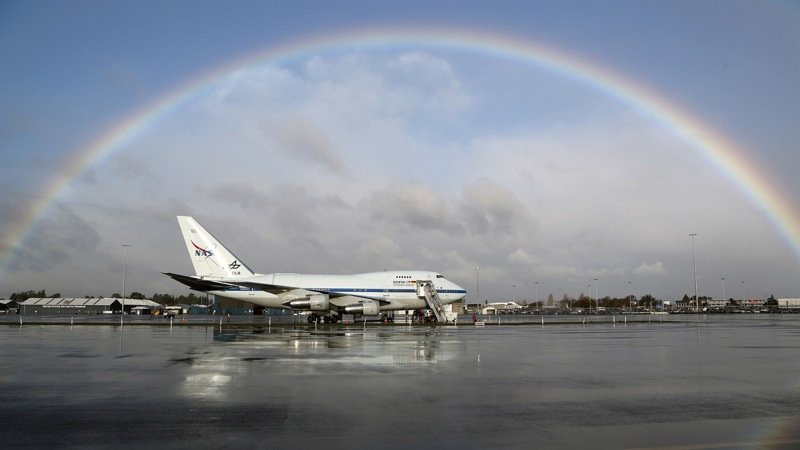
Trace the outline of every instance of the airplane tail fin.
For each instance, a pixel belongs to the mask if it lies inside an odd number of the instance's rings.
[[[243,262],[226,248],[193,218],[188,216],[177,216],[179,225],[196,274],[200,277],[224,278],[246,278],[255,275]]]

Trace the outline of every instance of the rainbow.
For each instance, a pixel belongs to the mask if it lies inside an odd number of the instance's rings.
[[[320,53],[346,49],[368,49],[407,46],[476,52],[536,66],[592,87],[633,108],[685,140],[737,187],[761,211],[800,261],[800,214],[795,206],[775,189],[752,161],[748,161],[744,152],[718,132],[666,98],[586,57],[573,55],[556,48],[509,36],[454,29],[399,28],[395,29],[383,27],[323,35],[277,46],[236,59],[193,79],[141,108],[97,137],[87,147],[75,151],[75,156],[63,171],[44,187],[31,206],[7,231],[6,245],[0,254],[0,274],[5,273],[12,259],[38,221],[63,194],[72,182],[90,167],[137,138],[141,133],[202,92],[215,81],[249,65],[270,63],[279,64]]]

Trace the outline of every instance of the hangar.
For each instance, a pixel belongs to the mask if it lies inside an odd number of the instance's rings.
[[[20,310],[20,314],[105,314],[118,313],[122,308],[122,299],[102,297],[104,298],[30,298],[19,303]],[[156,309],[161,308],[161,305],[150,300],[131,299],[125,298],[125,311],[130,314],[133,308],[144,307],[150,309]]]
[[[14,300],[10,300],[2,299],[0,302],[0,314],[16,314],[19,308],[18,303]]]
[[[795,310],[800,309],[800,298],[779,298],[777,300],[779,308],[783,310]]]

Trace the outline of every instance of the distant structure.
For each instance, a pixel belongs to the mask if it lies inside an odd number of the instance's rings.
[[[63,314],[107,314],[118,313],[122,308],[122,299],[114,298],[30,298],[19,303],[19,310],[21,314],[38,314],[42,315]],[[136,312],[142,313],[143,309],[151,310],[161,308],[161,305],[150,300],[133,299],[125,298],[125,310],[127,313]]]
[[[777,299],[778,304],[779,309],[800,309],[800,298],[781,298]]]
[[[18,303],[14,300],[0,299],[0,314],[16,314],[19,308]]]
[[[523,306],[518,304],[515,302],[500,302],[498,303],[490,303],[485,306],[481,311],[482,314],[495,314],[509,312],[523,309]]]

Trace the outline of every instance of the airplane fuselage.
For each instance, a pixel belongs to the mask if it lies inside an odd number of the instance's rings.
[[[353,301],[351,296],[379,301],[381,311],[418,309],[427,307],[425,299],[419,296],[418,281],[429,281],[433,283],[442,303],[448,304],[464,298],[466,291],[435,272],[409,270],[407,271],[390,271],[345,275],[300,274],[292,273],[258,274],[240,281],[250,283],[275,285],[307,290],[320,293],[328,293],[337,296],[330,299],[332,304],[343,306]],[[255,288],[239,287],[232,287],[224,290],[209,290],[210,294],[272,308],[286,308],[285,299],[281,296]]]

